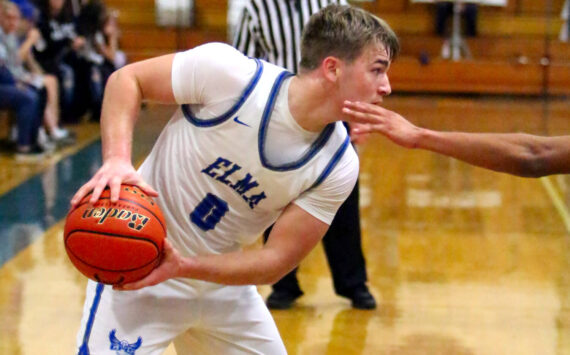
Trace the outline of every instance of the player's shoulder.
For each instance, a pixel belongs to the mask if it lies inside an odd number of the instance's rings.
[[[248,57],[233,47],[225,43],[217,42],[210,42],[177,54],[176,62],[183,66],[189,66],[211,78],[212,76],[234,78],[242,78],[247,81],[255,71],[257,66],[254,59]]]
[[[218,42],[210,42],[197,46],[185,52],[190,53],[196,56],[199,56],[209,61],[219,61],[226,64],[235,61],[246,61],[249,59],[247,57],[235,48],[230,45],[226,43]]]

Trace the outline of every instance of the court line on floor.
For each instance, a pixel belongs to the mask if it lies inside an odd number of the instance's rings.
[[[542,184],[550,198],[553,204],[561,218],[565,226],[567,232],[570,233],[570,212],[568,207],[565,203],[560,193],[557,191],[549,177],[541,177],[540,180]]]
[[[0,190],[0,197],[30,179],[38,175],[45,173],[45,171],[51,168],[62,160],[70,156],[75,154],[81,150],[99,140],[101,135],[97,134],[86,139],[71,146],[63,148],[50,155],[43,161],[39,163],[23,164],[17,165],[19,164],[12,160],[7,160],[7,164],[14,164],[17,166],[12,169],[20,169],[31,170],[31,172],[27,174],[23,174],[21,178],[14,179],[14,181],[4,182]]]

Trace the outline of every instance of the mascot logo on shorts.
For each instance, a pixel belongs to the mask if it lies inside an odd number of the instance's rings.
[[[110,346],[110,350],[115,350],[117,355],[135,355],[135,351],[142,345],[142,338],[138,337],[137,341],[135,343],[131,344],[124,340],[118,340],[116,336],[116,329],[113,329],[109,335],[109,339],[111,344]]]

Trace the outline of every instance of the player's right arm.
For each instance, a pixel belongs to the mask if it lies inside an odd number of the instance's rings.
[[[570,174],[570,136],[546,137],[520,133],[487,133],[443,132],[417,127],[397,113],[378,106],[362,103],[345,102],[345,111],[349,120],[366,124],[353,133],[358,134],[376,132],[384,135],[394,142],[404,147],[422,149],[452,157],[474,165],[492,170],[525,177],[537,177],[554,174]]]
[[[172,54],[130,64],[114,72],[110,77],[106,85],[101,116],[101,125],[103,165],[93,177],[77,191],[71,201],[73,207],[88,193],[93,190],[90,202],[95,203],[106,186],[111,188],[111,200],[117,202],[121,183],[135,184],[152,196],[156,196],[157,192],[141,178],[132,165],[131,154],[133,131],[138,115],[140,106],[143,100],[156,101],[164,103],[175,103],[171,80],[172,65],[174,54]]]

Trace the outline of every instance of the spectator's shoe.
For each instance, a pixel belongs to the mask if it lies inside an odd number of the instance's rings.
[[[296,295],[285,292],[274,291],[267,297],[266,304],[269,309],[275,309],[282,310],[289,309],[294,305],[295,301],[301,295]]]
[[[64,128],[59,128],[58,126],[51,134],[51,139],[55,142],[58,147],[62,147],[71,145],[75,144],[76,140],[76,136],[75,133],[68,130]]]
[[[451,48],[449,40],[445,40],[442,46],[441,51],[441,57],[444,59],[450,59],[451,55]]]
[[[38,130],[37,145],[47,153],[51,153],[55,151],[56,147],[55,141],[54,143],[49,135],[48,135],[43,127],[40,127],[39,132]]]
[[[345,294],[341,294],[341,296],[348,298],[351,300],[353,308],[367,310],[375,309],[377,305],[374,298],[365,285],[356,288],[349,293]]]
[[[45,150],[38,145],[36,145],[31,148],[26,150],[18,150],[15,154],[15,158],[16,162],[21,163],[39,163],[45,160],[47,154]]]

